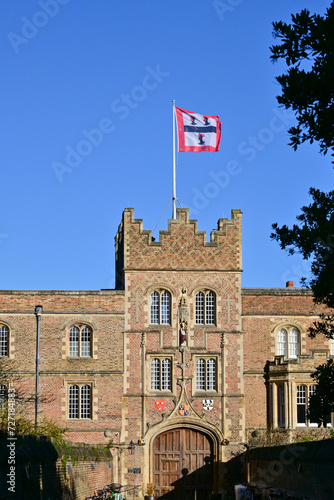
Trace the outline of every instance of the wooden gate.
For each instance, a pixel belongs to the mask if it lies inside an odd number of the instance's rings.
[[[153,473],[155,492],[156,497],[171,500],[209,500],[209,495],[212,491],[213,477],[212,471],[213,465],[213,444],[211,439],[205,434],[199,431],[188,428],[179,428],[164,432],[155,438],[153,446]]]

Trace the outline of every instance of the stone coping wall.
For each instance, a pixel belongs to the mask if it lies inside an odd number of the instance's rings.
[[[334,497],[334,439],[328,439],[324,440],[309,442],[302,441],[282,446],[255,448],[250,450],[249,455],[249,481],[251,485],[256,485],[262,487],[271,487],[280,490],[284,490],[290,495],[307,498],[309,500],[332,500]]]
[[[270,447],[283,445],[300,442],[304,442],[324,440],[330,439],[334,437],[334,432],[331,427],[327,428],[307,427],[302,427],[295,429],[279,429],[271,430],[255,428],[257,429],[250,428],[246,429],[247,433],[247,443],[250,448],[265,447]]]
[[[0,483],[1,499],[6,500],[18,498],[29,500],[37,499],[46,500],[82,500],[107,484],[113,482],[112,457],[108,448],[101,446],[94,446],[78,443],[64,442],[60,443],[48,438],[24,437],[19,437],[15,440],[6,438],[0,439]]]

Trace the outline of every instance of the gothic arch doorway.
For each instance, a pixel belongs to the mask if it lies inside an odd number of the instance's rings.
[[[153,478],[155,490],[155,495],[159,498],[167,500],[208,500],[213,488],[213,442],[210,436],[203,432],[193,428],[178,427],[163,432],[155,437],[153,444]]]

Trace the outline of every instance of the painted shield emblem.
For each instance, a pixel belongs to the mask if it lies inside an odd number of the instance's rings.
[[[207,411],[211,411],[213,408],[213,400],[211,399],[204,399],[203,402],[203,409]]]
[[[155,409],[159,411],[160,411],[164,410],[165,406],[165,400],[155,400]]]
[[[181,416],[185,416],[189,415],[190,411],[189,406],[188,404],[180,404],[179,407],[179,413]]]

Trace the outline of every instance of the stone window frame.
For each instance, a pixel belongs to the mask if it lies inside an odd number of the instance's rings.
[[[301,353],[301,329],[296,325],[288,322],[281,324],[275,328],[275,356],[284,356],[285,359],[289,359],[293,360],[298,358]],[[290,335],[289,335],[291,331],[296,331],[297,341],[295,342],[290,342]],[[285,337],[284,342],[280,337],[280,333],[281,335],[283,330],[285,333]]]
[[[1,340],[1,344],[0,359],[3,358],[11,358],[11,336],[12,334],[10,326],[6,323],[2,321],[0,323],[0,329],[6,329],[7,331],[7,336],[6,341],[2,343],[2,338]],[[6,353],[7,354],[2,354],[2,347],[5,347]]]
[[[193,372],[195,376],[195,382],[194,384],[195,392],[201,394],[207,393],[218,394],[218,372],[219,367],[218,365],[219,359],[218,355],[214,354],[199,354],[194,356],[193,360],[194,364],[194,370]],[[205,360],[204,373],[204,388],[198,388],[198,372],[197,368],[199,360]],[[208,368],[207,368],[209,360],[215,360],[214,371],[214,383],[215,387],[208,389]]]
[[[164,287],[156,287],[149,292],[149,325],[156,325],[171,326],[172,322],[172,295],[171,291]],[[169,302],[168,306],[169,308],[167,321],[163,321],[162,310],[163,312],[162,303],[162,294],[168,294]],[[157,310],[158,322],[152,322],[152,315],[154,304],[152,304],[152,298],[153,294],[158,294],[158,306]],[[156,316],[156,313],[153,315]]]
[[[194,291],[194,322],[195,326],[217,326],[217,292],[211,288],[207,287],[202,287]],[[214,299],[213,306],[213,314],[210,315],[213,316],[213,321],[211,322],[208,321],[209,315],[208,305],[207,300],[208,294],[212,294]],[[204,297],[203,304],[203,310],[198,313],[199,305],[197,302],[197,296],[202,293]],[[198,321],[198,316],[201,316],[203,319],[203,321]]]
[[[172,394],[174,389],[173,376],[174,359],[174,355],[166,354],[164,353],[162,354],[153,353],[148,355],[148,370],[149,380],[148,389],[150,393],[168,394]],[[170,381],[170,387],[167,389],[161,389],[162,383],[162,368],[161,370],[162,361],[166,359],[170,360],[170,368],[169,372],[170,378],[169,383]],[[156,359],[159,360],[160,365],[159,380],[159,387],[161,387],[157,389],[152,387],[152,361]]]
[[[296,383],[296,402],[295,400],[296,408],[296,425],[298,428],[303,427],[317,427],[317,422],[311,422],[307,417],[307,412],[309,404],[309,400],[311,395],[315,390],[317,384],[300,383]],[[298,422],[298,406],[303,406],[305,414],[305,422]],[[304,389],[300,390],[298,394],[299,387]]]
[[[92,359],[94,350],[94,328],[89,322],[72,322],[67,326],[66,331],[67,347],[66,349],[67,353],[67,357],[71,359]],[[90,328],[90,355],[82,355],[82,334],[84,328]],[[71,354],[70,336],[71,332],[70,332],[72,328],[79,328],[78,345],[78,354],[76,355]]]
[[[81,381],[81,382],[72,380],[74,381],[67,381],[66,386],[66,420],[71,421],[89,421],[93,420],[93,410],[94,386],[93,382],[89,381]],[[70,409],[71,411],[70,402],[70,387],[78,387],[78,417],[70,417]],[[90,389],[89,411],[90,417],[83,417],[81,416],[83,408],[82,403],[82,388],[86,387],[87,385]]]

